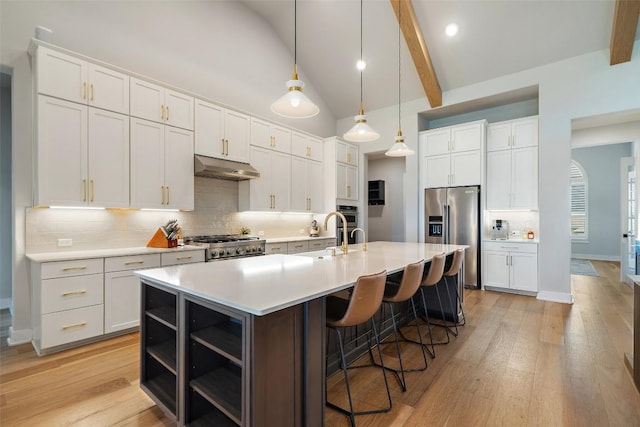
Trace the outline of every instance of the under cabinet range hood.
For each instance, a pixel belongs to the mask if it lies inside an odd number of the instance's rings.
[[[195,155],[194,166],[195,176],[199,176],[239,181],[256,178],[260,178],[260,173],[249,164],[215,158],[199,155]]]

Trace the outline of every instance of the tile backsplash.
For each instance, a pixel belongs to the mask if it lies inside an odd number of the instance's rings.
[[[49,209],[31,208],[26,211],[26,251],[30,253],[57,251],[145,246],[148,240],[159,226],[174,218],[178,219],[185,235],[212,234],[238,234],[241,227],[249,227],[253,235],[263,232],[265,238],[300,236],[308,235],[310,222],[315,218],[319,221],[325,219],[323,215],[289,213],[280,213],[238,212],[238,182],[232,181],[195,177],[195,210],[190,212],[149,211],[122,209],[95,210],[91,209]],[[58,239],[72,239],[72,247],[57,247]],[[333,235],[331,230],[326,235]]]

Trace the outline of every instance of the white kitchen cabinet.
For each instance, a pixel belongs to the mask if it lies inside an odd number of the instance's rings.
[[[489,125],[487,145],[486,204],[488,210],[534,210],[538,208],[538,159],[537,136],[537,118],[533,118],[493,124]],[[490,152],[488,146],[492,147]]]
[[[482,149],[484,139],[486,120],[461,125],[421,132],[419,136],[420,152],[423,158],[422,165],[421,180],[425,188],[431,188],[455,186],[480,185],[482,181]]]
[[[195,105],[195,154],[247,163],[249,162],[250,116],[200,100],[196,100]]]
[[[239,182],[239,203],[241,211],[249,210],[256,211],[286,211],[290,210],[291,184],[291,155],[255,146],[250,146],[250,163],[260,174],[259,178]]]
[[[251,117],[251,136],[250,145],[277,151],[284,153],[291,154],[292,137],[292,133],[290,129],[258,119]]]
[[[280,242],[278,243],[266,243],[265,246],[265,255],[276,254],[287,254],[288,248],[288,243],[286,242]]]
[[[337,245],[336,244],[336,238],[314,238],[308,241],[309,251],[314,251],[327,249],[325,248]]]
[[[358,200],[359,189],[358,186],[358,168],[355,166],[347,165],[340,163],[336,163],[336,181],[337,185],[336,190],[336,195],[337,199],[342,199],[355,201]]]
[[[493,241],[484,243],[484,287],[499,288],[535,292],[538,290],[537,255],[537,244],[505,241]]]
[[[306,239],[301,241],[287,242],[287,253],[289,254],[293,254],[307,252],[309,251],[309,243]]]
[[[105,334],[137,327],[140,322],[140,281],[133,271],[142,269],[160,267],[160,254],[147,254],[143,255],[122,256],[105,258],[104,293],[104,330]]]
[[[336,140],[336,160],[337,162],[349,165],[358,166],[359,160],[359,150],[358,146],[346,142],[341,140]]]
[[[492,123],[487,126],[487,152],[492,151],[519,148],[538,146],[538,117],[530,117],[526,118],[508,121]]]
[[[322,163],[293,156],[291,159],[291,210],[301,212],[313,212],[318,213],[322,212],[323,194],[323,168]]]
[[[43,94],[124,114],[129,114],[129,76],[111,69],[100,66],[75,57],[40,46],[37,50],[36,57],[36,83],[38,93]]]
[[[312,137],[293,131],[292,134],[292,143],[291,154],[294,156],[305,158],[321,162],[323,159],[323,141],[320,139]]]
[[[37,188],[35,205],[40,206],[74,206],[129,207],[129,120],[128,116],[46,96],[38,95],[37,130]]]
[[[131,77],[130,88],[131,92],[130,97],[131,108],[130,112],[131,116],[169,125],[189,130],[193,130],[194,126],[194,97],[142,80]]]
[[[193,132],[145,120],[132,118],[131,123],[131,207],[140,208],[149,208],[193,210],[194,206],[194,195]]]

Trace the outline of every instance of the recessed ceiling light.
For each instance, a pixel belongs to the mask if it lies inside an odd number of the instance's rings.
[[[457,24],[453,23],[451,23],[447,25],[445,29],[445,32],[447,36],[452,37],[456,35],[458,31],[458,27]]]
[[[366,64],[365,61],[361,60],[358,60],[356,66],[359,71],[361,71],[365,69],[366,68]]]

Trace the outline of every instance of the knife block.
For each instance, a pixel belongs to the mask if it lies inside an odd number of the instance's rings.
[[[177,247],[177,239],[171,240],[167,239],[165,235],[159,227],[146,245],[147,247],[162,248],[170,248]]]

